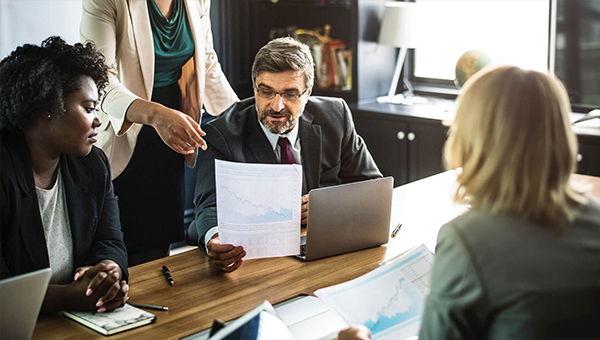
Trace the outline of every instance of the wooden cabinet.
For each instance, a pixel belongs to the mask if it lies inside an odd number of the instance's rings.
[[[600,176],[600,135],[585,135],[578,135],[579,147],[579,153],[577,159],[577,173],[595,176]]]
[[[425,123],[409,123],[408,143],[409,147],[408,162],[408,166],[409,182],[413,181],[439,173],[445,170],[443,163],[443,149],[447,136],[448,128],[442,125],[440,121],[432,121]],[[412,140],[411,135],[414,135]]]
[[[447,137],[448,127],[441,122],[445,120],[449,122],[453,119],[451,106],[448,101],[432,105],[416,105],[410,106],[368,102],[350,105],[353,115],[357,132],[363,137],[381,172],[386,176],[394,176],[396,186],[417,180],[444,171],[443,160],[443,148]],[[577,173],[594,176],[600,176],[600,128],[595,128],[574,126],[573,130],[577,135],[579,146],[579,154],[577,158]]]
[[[395,64],[397,49],[389,46],[380,46],[376,43],[378,36],[380,23],[386,0],[249,0],[245,1],[231,0],[212,0],[211,15],[214,45],[224,72],[233,88],[241,99],[252,96],[251,69],[254,58],[259,49],[269,42],[273,31],[322,28],[326,25],[331,25],[330,38],[343,40],[352,51],[352,87],[348,90],[324,89],[314,86],[313,95],[341,97],[350,103],[386,94],[390,82],[380,80],[389,78]]]
[[[448,128],[442,125],[441,120],[417,118],[412,117],[358,110],[354,110],[353,114],[357,132],[363,137],[369,150],[383,175],[394,177],[394,187],[444,171],[442,159],[443,146],[445,142]]]
[[[362,136],[367,146],[377,165],[384,176],[394,176],[394,187],[408,182],[408,143],[405,135],[408,130],[408,123],[395,121],[385,117],[376,118],[370,117],[365,117],[361,112],[353,111],[355,126],[358,134]],[[401,140],[396,136],[403,135]]]

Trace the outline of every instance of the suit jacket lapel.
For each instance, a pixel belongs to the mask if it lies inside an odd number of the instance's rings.
[[[20,227],[22,238],[28,253],[35,267],[39,269],[49,267],[49,261],[45,238],[40,215],[32,169],[32,165],[29,150],[27,144],[23,135],[19,135],[6,141],[7,145],[7,149],[14,161],[17,180],[22,191],[23,198],[21,202]]]
[[[260,126],[257,117],[256,111],[254,105],[248,108],[250,111],[247,118],[247,130],[249,134],[246,144],[256,159],[257,163],[278,164],[277,158],[274,153],[272,147]]]
[[[301,147],[302,163],[304,171],[303,186],[303,194],[306,194],[310,188],[317,188],[319,185],[321,166],[322,150],[321,131],[321,127],[312,123],[314,116],[310,113],[306,111],[299,117],[299,130]]]
[[[49,267],[49,260],[45,237],[42,225],[37,198],[37,196],[31,193],[28,193],[27,197],[24,197],[21,202],[22,206],[20,220],[20,227],[25,246],[35,268],[39,269]],[[31,188],[35,191],[35,187]]]
[[[78,266],[84,263],[87,257],[86,250],[89,249],[96,231],[98,215],[96,198],[88,192],[87,185],[90,179],[90,174],[81,164],[76,161],[68,161],[66,156],[61,156],[61,168],[69,218],[73,243],[74,266]],[[75,226],[84,226],[79,228]]]
[[[151,29],[147,3],[145,0],[129,0],[129,7],[130,15],[133,27],[133,32],[135,39],[137,52],[141,68],[141,71],[146,89],[147,99],[150,100],[153,86],[154,68],[154,53],[153,38]]]
[[[193,59],[194,67],[194,71],[197,75],[194,76],[194,80],[205,79],[206,70],[205,65],[205,46],[204,46],[206,38],[202,33],[206,31],[203,26],[202,16],[211,14],[206,12],[206,6],[205,1],[191,0],[186,0],[185,3],[187,17],[194,40],[194,55]],[[205,90],[203,84],[202,86],[198,80],[194,84],[197,97],[193,98],[203,98],[203,94]],[[201,13],[197,15],[191,13]],[[203,102],[198,104],[202,106]],[[185,81],[189,81],[188,79],[184,79]]]

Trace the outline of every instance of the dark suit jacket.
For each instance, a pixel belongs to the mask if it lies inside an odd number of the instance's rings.
[[[341,98],[310,97],[303,113],[298,119],[303,171],[303,195],[315,188],[382,177],[362,138],[356,133],[350,110]],[[252,97],[235,104],[215,120],[204,126],[208,148],[202,155],[198,166],[195,196],[195,220],[200,246],[204,248],[203,235],[211,228],[217,225],[214,159],[248,163],[277,163],[277,159],[269,142],[258,122],[254,98]]]
[[[60,165],[63,178],[73,243],[74,268],[81,266],[92,266],[105,259],[112,260],[121,266],[124,280],[128,280],[127,263],[127,255],[120,224],[117,198],[113,192],[108,160],[100,149],[93,147],[91,153],[85,157],[61,156]],[[49,261],[33,176],[31,158],[28,147],[22,133],[8,133],[3,130],[1,138],[1,175],[0,188],[1,268],[0,277],[5,278],[49,267]]]

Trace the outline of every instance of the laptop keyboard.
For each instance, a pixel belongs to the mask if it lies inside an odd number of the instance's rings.
[[[301,244],[300,247],[300,252],[299,256],[304,257],[306,256],[306,244]]]

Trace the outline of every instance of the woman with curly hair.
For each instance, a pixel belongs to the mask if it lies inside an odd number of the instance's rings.
[[[95,310],[101,312],[123,306],[128,297],[127,272],[127,255],[120,226],[117,199],[113,192],[108,160],[101,150],[93,146],[100,123],[96,113],[99,96],[108,81],[107,69],[102,56],[91,43],[70,45],[58,37],[50,37],[39,46],[27,44],[19,47],[0,63],[0,119],[1,155],[0,208],[1,248],[0,279],[49,267],[53,270],[41,312],[65,310]]]

